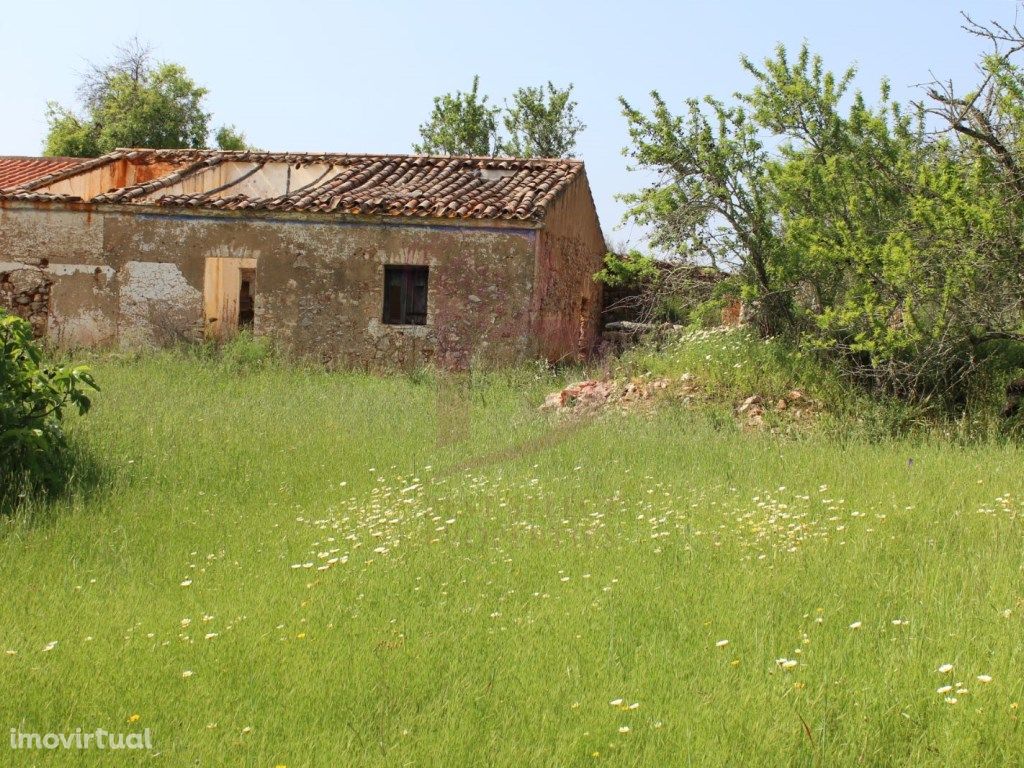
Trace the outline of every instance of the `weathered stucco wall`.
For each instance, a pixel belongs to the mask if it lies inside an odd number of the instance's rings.
[[[549,207],[545,219],[545,228],[538,233],[536,260],[536,289],[534,297],[534,334],[541,354],[553,361],[587,355],[597,344],[601,306],[601,286],[592,278],[601,268],[607,250],[585,175],[581,174],[563,194]]]
[[[531,303],[536,265],[536,230],[510,227],[447,226],[352,220],[316,221],[301,217],[260,218],[249,215],[162,215],[110,207],[69,209],[60,204],[9,204],[0,209],[0,305],[15,306],[2,291],[9,282],[46,284],[45,300],[35,299],[38,330],[63,346],[113,344],[132,345],[202,338],[204,327],[203,300],[205,265],[208,258],[256,259],[255,333],[274,335],[296,351],[326,361],[358,366],[407,367],[433,362],[446,366],[465,366],[475,361],[506,362],[533,354]],[[384,268],[388,265],[429,265],[428,314],[426,326],[395,326],[382,323]]]

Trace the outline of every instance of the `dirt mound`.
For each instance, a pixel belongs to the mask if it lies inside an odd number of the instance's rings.
[[[540,409],[568,413],[593,413],[607,408],[634,409],[652,401],[659,394],[691,395],[696,392],[696,385],[691,375],[687,374],[675,381],[664,378],[651,379],[637,378],[626,381],[618,381],[610,379],[594,379],[577,382],[547,396]]]

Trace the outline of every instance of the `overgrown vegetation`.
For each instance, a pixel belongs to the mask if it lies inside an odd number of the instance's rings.
[[[51,491],[58,489],[70,470],[62,421],[68,409],[83,415],[89,410],[91,402],[87,391],[98,389],[89,369],[82,366],[46,364],[40,349],[32,338],[32,330],[28,321],[0,310],[0,513],[9,508],[17,496],[36,489]]]
[[[430,370],[415,377],[382,377],[261,363],[234,374],[220,356],[168,351],[92,363],[103,388],[88,419],[70,418],[70,441],[103,461],[109,478],[97,492],[28,499],[17,515],[0,521],[0,720],[27,732],[152,730],[154,758],[176,765],[665,765],[694,754],[702,765],[1011,765],[1019,757],[1024,683],[1019,673],[1024,596],[1020,576],[1024,483],[1019,446],[995,440],[961,447],[940,439],[836,441],[827,430],[811,429],[784,440],[765,430],[744,432],[731,412],[734,400],[756,391],[773,396],[798,383],[817,400],[838,384],[809,356],[794,360],[782,342],[765,342],[741,333],[714,333],[659,354],[639,349],[621,373],[692,374],[728,395],[720,416],[681,404],[575,422],[537,410],[547,393],[586,373],[527,368],[480,375],[450,386]],[[93,748],[74,755],[82,766],[109,765],[110,754]]]
[[[782,335],[839,362],[846,372],[873,390],[893,394],[905,400],[958,411],[988,379],[987,367],[1004,365],[1023,341],[1024,282],[1019,271],[1024,194],[1020,171],[1024,157],[1019,138],[1024,127],[1024,74],[1013,58],[1024,46],[1024,36],[1015,28],[986,28],[969,22],[971,31],[994,44],[995,52],[981,61],[982,83],[971,93],[958,97],[950,88],[929,90],[930,103],[902,104],[892,98],[886,82],[873,102],[853,88],[854,69],[835,74],[805,45],[793,59],[783,47],[760,65],[741,59],[754,84],[730,103],[711,97],[689,100],[679,115],[655,91],[650,114],[622,101],[633,144],[628,153],[637,166],[657,171],[660,179],[647,189],[626,196],[633,219],[652,228],[655,246],[695,263],[707,261],[731,271],[739,282],[755,323],[764,335]],[[928,120],[939,116],[948,130],[936,133]]]

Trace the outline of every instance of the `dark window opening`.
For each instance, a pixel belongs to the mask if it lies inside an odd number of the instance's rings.
[[[422,266],[385,266],[383,322],[389,324],[414,325],[425,325],[427,316],[427,301],[428,267]]]
[[[255,276],[253,270],[242,270],[239,295],[239,316],[238,323],[240,328],[252,328],[254,323],[254,280]]]

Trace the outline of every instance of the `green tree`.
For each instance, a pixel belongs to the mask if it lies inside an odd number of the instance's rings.
[[[500,151],[504,154],[520,157],[540,157],[555,158],[572,156],[579,135],[586,127],[574,114],[578,103],[571,98],[573,87],[571,83],[564,89],[559,88],[549,81],[545,87],[522,87],[513,94],[511,105],[507,105],[502,120],[508,136],[500,145]]]
[[[226,125],[220,127],[215,134],[215,141],[219,149],[230,151],[240,151],[254,149],[247,142],[246,138],[244,133],[236,129],[234,125]]]
[[[47,117],[49,128],[44,147],[45,155],[96,156],[120,147],[173,148],[205,148],[208,139],[210,115],[203,107],[208,91],[194,82],[182,66],[171,63],[154,63],[150,50],[135,40],[120,49],[113,63],[101,66],[94,65],[80,83],[79,94],[83,109],[81,115],[52,101],[48,104]],[[244,136],[231,127],[224,127],[226,139],[244,141]]]
[[[793,61],[782,46],[760,65],[741,59],[755,83],[730,105],[711,98],[689,101],[682,116],[675,115],[655,92],[651,115],[622,103],[633,143],[628,153],[636,165],[656,172],[657,180],[647,188],[625,196],[632,219],[650,227],[655,244],[694,262],[709,261],[725,266],[737,276],[759,327],[766,333],[787,333],[839,360],[860,379],[915,400],[959,401],[985,356],[987,341],[1020,339],[1024,294],[1019,276],[1020,221],[1024,220],[1024,203],[1016,185],[1016,140],[1024,126],[1024,78],[1003,63],[988,62],[986,115],[967,114],[958,141],[926,132],[923,107],[908,108],[892,100],[885,82],[874,106],[851,88],[854,70],[835,75],[805,45]],[[977,137],[978,125],[988,125],[1000,143]],[[939,102],[963,116],[959,101]]]
[[[464,93],[460,91],[435,97],[433,109],[429,120],[418,128],[423,141],[413,145],[414,152],[424,154],[486,156],[493,155],[497,150],[498,143],[496,118],[501,109],[488,105],[488,97],[479,95],[479,76],[474,76],[471,91]]]
[[[44,155],[51,156],[86,157],[96,157],[103,153],[99,150],[97,133],[91,121],[81,119],[72,112],[54,102],[48,102],[46,118],[49,126],[44,148]]]
[[[734,270],[742,275],[747,300],[760,301],[767,309],[760,320],[766,332],[778,332],[790,315],[789,298],[772,276],[772,266],[781,259],[782,242],[777,236],[775,210],[768,165],[769,156],[759,137],[758,127],[749,119],[743,105],[728,105],[710,97],[687,100],[684,115],[675,115],[656,91],[651,93],[654,108],[649,116],[620,99],[633,145],[626,154],[638,167],[654,169],[659,179],[641,191],[620,196],[629,205],[626,216],[651,229],[653,245],[696,263],[705,258],[714,266]]]

